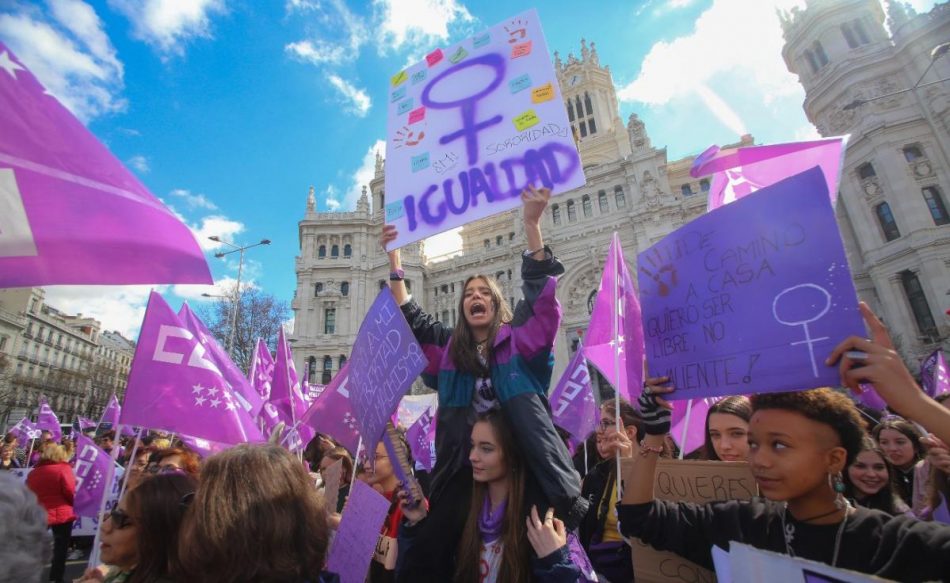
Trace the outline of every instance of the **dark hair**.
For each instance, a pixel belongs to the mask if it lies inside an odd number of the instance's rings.
[[[340,483],[341,487],[349,483],[353,476],[353,459],[348,451],[343,446],[337,446],[324,454],[321,459],[332,459],[334,462],[342,460],[342,471]]]
[[[637,410],[625,399],[620,398],[620,418],[625,428],[632,427],[636,428],[636,439],[640,440],[645,434],[643,426],[643,419]],[[604,402],[601,407],[604,412],[612,416],[616,416],[616,399],[611,399]]]
[[[708,411],[705,422],[705,434],[704,444],[702,447],[702,459],[717,461],[721,461],[715,450],[710,434],[709,424],[711,415],[715,413],[732,415],[744,420],[748,426],[752,413],[752,406],[748,397],[744,396],[731,396],[720,400],[711,406]]]
[[[141,483],[129,491],[126,499],[129,512],[134,516],[138,526],[136,540],[138,556],[137,565],[128,583],[149,583],[169,577],[171,573],[178,570],[178,540],[181,523],[187,507],[186,501],[193,495],[197,487],[197,481],[191,476],[184,474],[167,474],[154,477]]]
[[[97,441],[105,439],[108,439],[112,441],[115,441],[116,434],[115,431],[110,429],[100,434],[96,439]]]
[[[453,363],[456,369],[480,377],[486,377],[490,375],[488,365],[482,363],[478,356],[476,345],[471,329],[465,316],[464,306],[465,292],[471,282],[476,279],[482,279],[490,290],[492,302],[495,312],[487,340],[486,362],[490,362],[491,350],[496,335],[501,325],[511,321],[513,317],[511,309],[504,297],[500,287],[494,277],[477,274],[467,278],[462,287],[462,291],[458,303],[458,311],[459,317],[452,333],[449,351]]]
[[[863,446],[866,435],[860,415],[851,400],[844,395],[828,388],[820,388],[806,391],[756,394],[750,397],[753,413],[763,410],[777,409],[796,412],[812,420],[826,425],[832,428],[839,438],[841,445],[847,452],[846,466],[851,465]]]
[[[499,581],[518,583],[526,583],[531,580],[530,561],[530,549],[527,540],[524,506],[525,483],[527,468],[525,460],[509,425],[500,411],[491,411],[477,415],[476,423],[483,422],[490,425],[498,442],[506,464],[508,473],[508,494],[501,534],[503,552],[498,577]],[[454,582],[475,583],[480,580],[480,555],[483,544],[478,522],[488,487],[482,482],[474,482],[466,521],[459,544]]]
[[[179,548],[182,573],[175,580],[211,583],[290,583],[316,580],[323,567],[329,538],[328,519],[324,505],[303,465],[285,449],[273,444],[259,445],[242,444],[226,450],[207,459],[202,467],[201,484],[182,525]]]
[[[880,442],[880,434],[883,430],[888,429],[896,431],[902,434],[908,438],[912,445],[914,450],[914,464],[922,458],[924,454],[923,447],[920,441],[922,435],[915,425],[900,417],[889,417],[883,419],[880,423],[873,428],[872,433],[875,442]]]
[[[941,498],[950,504],[950,474],[940,469],[935,464],[930,464],[930,468],[929,479],[926,488],[926,504],[933,510],[937,508],[941,503]],[[945,407],[950,408],[950,393],[944,393],[935,397],[936,401]]]
[[[892,515],[897,515],[904,511],[904,505],[895,488],[895,469],[884,453],[871,438],[867,437],[862,443],[862,450],[858,454],[870,451],[882,459],[888,472],[888,479],[885,485],[876,493],[863,499],[858,498],[856,489],[850,477],[850,467],[857,462],[857,454],[854,460],[843,473],[843,481],[845,485],[844,495],[848,498],[856,501],[859,505],[869,508],[880,510]]]

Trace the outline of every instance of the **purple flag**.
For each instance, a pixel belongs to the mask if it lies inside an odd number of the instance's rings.
[[[717,402],[718,398],[710,397],[693,399],[690,407],[687,402],[677,403],[673,410],[672,414],[670,435],[685,455],[704,445],[706,434],[705,422],[710,407]],[[689,415],[687,420],[687,408]]]
[[[182,434],[179,434],[178,437],[188,448],[200,454],[203,458],[221,452],[230,447],[229,445],[201,438],[197,438]]]
[[[39,438],[41,433],[34,423],[31,422],[28,418],[24,417],[7,431],[15,435],[20,446],[24,447],[30,440]]]
[[[644,331],[647,341],[650,376],[667,376],[676,391],[668,397],[675,399],[800,390],[839,384],[838,369],[824,365],[824,358],[843,337],[865,333],[843,245],[821,170],[814,168],[698,218],[664,238],[639,255]]]
[[[45,397],[41,397],[40,401],[36,427],[42,431],[47,430],[51,432],[55,441],[58,442],[62,439],[62,430],[58,418],[49,405]]]
[[[207,263],[189,228],[158,200],[65,108],[46,90],[1,41],[0,44],[0,139],[0,252],[0,288],[75,284],[213,283]]]
[[[327,570],[339,574],[341,583],[364,583],[379,537],[381,528],[389,511],[390,501],[362,481],[357,480],[353,483],[340,525],[335,535],[327,560]]]
[[[261,432],[233,394],[219,369],[208,357],[203,345],[176,315],[158,293],[153,291],[150,297],[131,368],[120,423],[147,427],[184,434],[229,444],[264,441]]]
[[[554,423],[571,434],[570,442],[573,449],[583,442],[596,429],[600,419],[600,410],[591,383],[583,348],[576,352],[550,397]]]
[[[97,424],[93,421],[87,418],[79,416],[77,420],[77,427],[81,433],[89,429],[94,429]]]
[[[887,404],[881,396],[877,392],[873,385],[869,383],[860,383],[859,386],[862,392],[854,395],[855,398],[869,408],[879,411],[883,411],[887,408]]]
[[[427,360],[388,288],[383,287],[362,322],[351,352],[349,379],[353,411],[359,423],[361,433],[365,438],[370,461],[375,457],[374,444],[380,440],[387,422],[398,406],[400,400],[427,364]]]
[[[100,504],[108,486],[107,481],[114,472],[110,472],[110,467],[113,462],[110,455],[96,445],[92,439],[80,434],[76,440],[76,454],[73,468],[76,479],[76,486],[74,502],[74,511],[78,516],[95,517],[99,513]]]
[[[290,450],[301,450],[315,435],[312,429],[306,424],[298,423],[308,408],[308,404],[300,389],[300,385],[293,360],[291,350],[281,327],[279,333],[277,351],[269,401],[278,412],[290,431],[289,437],[285,440]]]
[[[945,393],[950,392],[950,371],[944,354],[942,349],[938,349],[921,363],[920,374],[922,387],[926,394],[933,398]]]
[[[237,398],[244,410],[250,414],[252,418],[257,416],[263,404],[263,400],[252,387],[249,381],[233,362],[228,354],[224,351],[204,324],[190,309],[185,302],[179,310],[179,317],[203,345],[211,359],[217,366],[230,386],[232,393]]]
[[[273,359],[263,339],[259,338],[257,344],[249,372],[249,378],[253,386],[261,397],[266,400],[270,398],[272,380],[275,364]]]
[[[345,364],[320,396],[303,415],[302,422],[314,430],[330,435],[351,452],[355,454],[360,438],[359,427],[352,407],[350,391],[348,387],[350,361]]]
[[[619,394],[632,403],[642,391],[644,346],[640,306],[629,270],[623,256],[623,251],[618,234],[614,233],[608,253],[599,289],[585,338],[584,355],[607,379]],[[620,368],[615,371],[615,360]]]
[[[837,196],[839,176],[847,139],[843,137],[834,137],[820,140],[721,150],[715,146],[708,149],[695,160],[691,169],[691,175],[695,178],[713,173],[707,208],[711,211],[788,177],[818,166],[821,170],[833,204]]]
[[[414,460],[417,466],[430,472],[435,464],[435,448],[434,448],[436,424],[430,409],[426,410],[407,431],[406,437]]]
[[[102,414],[99,424],[102,425],[108,423],[111,428],[115,428],[118,424],[121,412],[121,407],[118,401],[117,396],[113,393],[107,405]]]

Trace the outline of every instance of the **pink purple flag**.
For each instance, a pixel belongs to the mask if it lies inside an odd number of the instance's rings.
[[[178,437],[187,447],[201,455],[204,458],[228,449],[230,446],[227,444],[211,441],[206,439],[193,437],[179,433]]]
[[[409,428],[406,435],[413,458],[417,466],[430,472],[435,465],[435,437],[436,423],[430,409],[426,410]]]
[[[42,431],[47,430],[51,432],[55,441],[59,442],[62,438],[62,430],[58,418],[51,408],[45,397],[41,397],[40,401],[36,427]]]
[[[110,427],[115,428],[118,424],[121,412],[121,407],[118,401],[117,396],[113,393],[107,405],[102,414],[99,424],[102,425],[108,423]]]
[[[572,450],[584,441],[591,433],[595,431],[600,420],[600,410],[591,383],[583,348],[580,348],[575,354],[549,398],[552,410],[554,423],[571,434],[570,442]]]
[[[289,437],[285,440],[290,450],[301,450],[315,435],[312,429],[305,424],[298,423],[308,408],[308,403],[301,392],[300,385],[293,360],[291,350],[281,327],[279,333],[277,351],[269,401],[277,411],[289,429]]]
[[[872,409],[879,411],[883,411],[888,406],[885,400],[881,397],[872,384],[868,383],[860,383],[859,387],[862,391],[854,396],[859,402]]]
[[[758,190],[816,166],[821,168],[832,203],[836,200],[841,167],[847,141],[847,137],[835,137],[819,140],[771,145],[743,147],[725,150],[713,146],[695,159],[690,173],[695,178],[713,174],[709,192],[708,211],[712,211]]]
[[[30,440],[39,438],[41,434],[40,430],[28,418],[24,417],[7,431],[13,434],[17,438],[18,444],[22,447],[26,445]]]
[[[232,393],[237,398],[244,410],[250,414],[252,418],[257,416],[263,404],[263,400],[244,375],[233,362],[229,355],[222,349],[211,333],[185,302],[179,310],[179,317],[204,346],[209,356],[217,366],[230,386]]]
[[[158,293],[152,292],[149,301],[132,364],[119,423],[148,427],[230,444],[265,441],[263,435],[232,392],[217,365],[209,358],[203,345],[176,315]]]
[[[922,388],[930,397],[934,398],[942,394],[950,392],[950,371],[944,354],[942,349],[938,349],[922,362],[920,371],[921,383]]]
[[[349,374],[350,362],[347,362],[332,380],[326,389],[304,414],[301,421],[315,431],[330,435],[351,452],[355,453],[360,439],[360,435],[357,420],[353,412],[349,387]]]
[[[253,386],[264,400],[270,399],[272,381],[275,364],[272,356],[263,339],[259,338],[256,346],[248,376]]]
[[[37,81],[33,74],[0,41],[0,239],[0,287],[21,287],[59,284],[213,283],[205,258],[188,227],[147,190],[131,172]]]
[[[96,422],[84,417],[79,416],[77,419],[76,425],[79,431],[83,432],[89,429],[93,429],[97,426]]]
[[[704,445],[706,434],[705,422],[710,407],[721,399],[715,397],[693,399],[689,401],[683,401],[675,404],[672,414],[670,435],[685,455]]]
[[[619,394],[631,402],[636,399],[642,389],[644,346],[640,306],[629,270],[623,256],[623,251],[618,234],[614,233],[608,253],[599,289],[588,329],[585,335],[584,355],[607,379]]]
[[[73,468],[76,480],[76,486],[74,502],[74,511],[78,516],[95,517],[99,511],[101,501],[106,491],[109,478],[115,472],[110,472],[110,467],[113,461],[110,455],[96,445],[92,439],[80,434],[76,440],[76,454]]]

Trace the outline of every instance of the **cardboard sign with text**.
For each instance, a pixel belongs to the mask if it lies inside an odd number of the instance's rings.
[[[654,490],[656,499],[701,504],[725,500],[748,500],[757,494],[757,487],[747,462],[692,461],[661,459],[656,466]],[[659,551],[637,539],[633,539],[633,560],[636,582],[641,583],[657,583],[673,581],[694,582],[711,582],[716,580],[714,573],[673,553]],[[628,460],[624,460],[623,474],[627,473]]]
[[[322,477],[324,481],[324,494],[325,504],[328,512],[333,513],[337,511],[341,481],[343,473],[343,460],[339,459],[321,472]]]

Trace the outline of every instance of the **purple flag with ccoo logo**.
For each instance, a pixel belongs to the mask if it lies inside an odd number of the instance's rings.
[[[51,432],[55,441],[59,442],[62,438],[62,430],[58,418],[48,403],[46,397],[40,397],[39,409],[37,418],[36,427],[42,431],[47,430]]]
[[[549,399],[551,405],[554,423],[571,434],[570,442],[573,449],[583,442],[596,429],[600,419],[600,410],[592,386],[583,348],[581,346],[577,351],[562,376]]]
[[[98,514],[101,501],[108,487],[107,481],[114,472],[110,472],[110,467],[113,462],[110,455],[96,445],[91,438],[79,434],[75,443],[76,451],[73,469],[76,480],[74,503],[74,511],[77,516],[94,517]]]
[[[353,412],[349,382],[349,374],[350,362],[347,362],[330,383],[304,414],[301,421],[315,431],[330,435],[348,450],[355,455],[360,438],[358,422]]]

